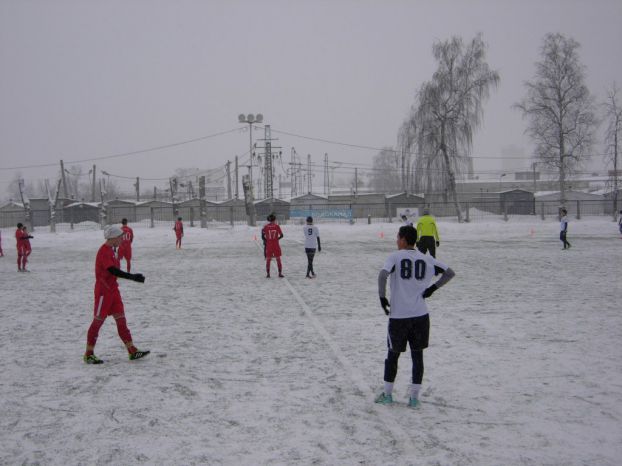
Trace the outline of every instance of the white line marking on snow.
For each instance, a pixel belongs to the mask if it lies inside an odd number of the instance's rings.
[[[302,308],[316,331],[324,340],[337,360],[345,370],[347,376],[354,385],[365,397],[369,396],[370,409],[375,413],[395,439],[401,442],[406,455],[413,458],[416,457],[414,449],[412,447],[412,438],[410,434],[397,423],[390,420],[386,417],[386,410],[392,408],[389,406],[379,406],[373,403],[373,392],[359,371],[344,357],[342,352],[331,336],[318,318],[289,281],[284,277],[284,281],[296,300]]]

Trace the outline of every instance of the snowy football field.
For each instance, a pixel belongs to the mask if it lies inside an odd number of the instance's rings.
[[[35,230],[29,274],[16,273],[13,231],[2,230],[4,257],[0,259],[0,464],[84,465],[133,464],[195,465],[203,464],[272,465],[276,464],[451,465],[620,465],[622,451],[622,241],[611,219],[571,219],[569,234],[572,249],[562,252],[555,220],[513,219],[460,224],[439,221],[441,244],[436,256],[454,269],[457,277],[430,299],[431,323],[430,347],[426,350],[421,408],[414,410],[405,407],[410,373],[410,353],[401,356],[393,406],[375,406],[372,398],[381,390],[387,320],[377,299],[377,276],[386,256],[395,249],[396,223],[319,225],[324,251],[315,260],[316,280],[304,279],[306,263],[300,225],[285,225],[282,243],[285,279],[266,279],[258,229],[242,226],[201,229],[186,227],[183,250],[176,250],[170,225],[151,229],[135,225],[133,272],[145,273],[145,285],[119,279],[130,329],[138,348],[153,351],[146,359],[129,362],[111,318],[102,327],[96,353],[106,364],[88,367],[82,362],[86,333],[91,320],[95,253],[104,240],[101,231],[48,232],[45,227]]]

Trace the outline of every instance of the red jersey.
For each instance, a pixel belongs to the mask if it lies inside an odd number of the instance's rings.
[[[28,240],[27,235],[28,237],[28,234],[23,232],[20,228],[18,228],[15,233],[16,241],[16,246],[18,251],[25,249],[25,240],[27,241]]]
[[[176,221],[175,224],[174,229],[177,236],[180,237],[183,235],[183,225],[182,221]]]
[[[278,245],[278,241],[283,235],[282,231],[279,225],[275,223],[268,223],[263,227],[262,232],[262,238],[265,239],[267,247],[271,245]]]
[[[123,237],[122,241],[120,245],[120,248],[128,249],[131,248],[131,245],[133,241],[133,237],[134,237],[132,228],[126,225],[125,225],[121,227],[121,228],[123,232]]]
[[[281,251],[279,243],[279,240],[283,235],[282,231],[279,225],[275,223],[268,223],[263,227],[262,232],[262,239],[264,239],[266,248],[265,249],[266,253],[266,257],[281,257]]]
[[[100,295],[107,292],[118,289],[117,277],[111,274],[107,269],[111,267],[120,268],[120,262],[112,246],[105,244],[103,244],[98,251],[95,263],[95,276],[96,280],[95,285],[95,294]]]

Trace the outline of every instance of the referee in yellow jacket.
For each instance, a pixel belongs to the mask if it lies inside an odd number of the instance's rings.
[[[421,253],[425,254],[428,250],[432,257],[436,257],[436,247],[438,247],[440,243],[440,239],[434,217],[431,216],[428,208],[424,208],[423,213],[424,215],[419,218],[416,229],[418,237],[417,242],[417,247]]]

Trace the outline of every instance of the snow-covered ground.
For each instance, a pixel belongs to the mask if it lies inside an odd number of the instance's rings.
[[[410,372],[409,353],[403,354],[396,384],[397,405],[377,406],[372,400],[381,387],[386,345],[386,319],[377,299],[377,274],[386,256],[394,249],[398,224],[319,225],[324,251],[316,257],[317,280],[306,280],[301,226],[286,225],[282,242],[285,279],[265,278],[257,230],[243,226],[204,229],[187,227],[183,250],[175,250],[171,228],[135,228],[133,271],[146,274],[145,285],[120,280],[130,329],[139,348],[153,351],[149,358],[129,362],[110,318],[102,328],[96,352],[106,364],[89,367],[82,362],[86,331],[91,319],[94,256],[103,240],[101,230],[50,233],[41,228],[34,232],[31,274],[16,273],[13,231],[3,230],[4,258],[0,258],[0,464],[64,465],[191,464],[538,465],[619,465],[622,457],[622,241],[611,219],[571,220],[569,235],[573,248],[562,252],[557,222],[514,218],[461,225],[440,221],[441,243],[437,256],[456,271],[456,278],[431,298],[431,342],[424,354],[426,364],[420,408],[412,411],[404,404]]]

